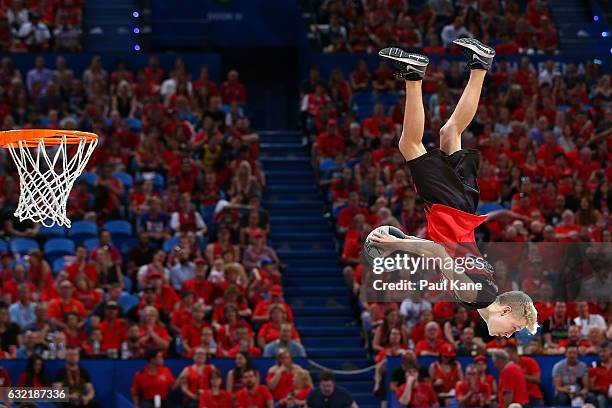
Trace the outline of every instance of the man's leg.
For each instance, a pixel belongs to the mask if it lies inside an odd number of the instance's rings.
[[[462,38],[452,42],[460,48],[468,60],[468,65],[471,69],[468,83],[453,113],[446,124],[440,129],[440,149],[449,155],[461,149],[461,135],[473,119],[477,111],[482,87],[486,73],[491,67],[495,53],[494,49],[483,44],[479,40],[468,38]]]
[[[422,95],[422,81],[412,81],[406,80],[406,98],[402,132],[399,144],[399,149],[406,161],[412,160],[426,153],[422,140],[424,130],[425,116]]]
[[[461,149],[461,135],[475,117],[485,76],[487,71],[479,69],[472,69],[470,72],[470,77],[465,89],[453,113],[447,122],[440,130],[440,149],[449,155]]]
[[[424,55],[408,53],[396,47],[380,49],[379,55],[393,64],[399,70],[396,74],[406,80],[406,99],[402,134],[399,143],[399,149],[406,161],[412,160],[426,153],[425,148],[422,143],[424,128],[425,116],[422,97],[422,80],[426,72],[429,59]]]

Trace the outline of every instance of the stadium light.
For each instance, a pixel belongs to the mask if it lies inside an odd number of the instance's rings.
[[[140,15],[138,11],[134,11],[132,14],[134,18],[138,18]]]
[[[137,27],[136,26],[133,30],[134,34],[138,34],[140,33],[140,29]]]
[[[608,32],[605,31],[601,33],[601,36],[605,38],[608,37]]]
[[[140,51],[141,48],[139,44],[135,44],[137,45],[134,45],[134,50],[136,51]]]
[[[596,16],[593,16],[593,20],[596,22],[600,21],[599,20],[599,16],[598,15],[594,15]]]

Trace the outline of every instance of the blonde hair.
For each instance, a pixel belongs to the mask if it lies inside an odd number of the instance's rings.
[[[305,388],[312,388],[313,386],[313,382],[309,372],[307,370],[301,369],[296,373],[296,375],[303,384]]]
[[[534,307],[532,299],[525,293],[521,291],[511,291],[500,294],[497,298],[497,302],[501,305],[509,305],[512,309],[512,315],[525,321],[525,326],[531,335],[536,333],[538,328],[537,317],[538,313],[535,307]]]

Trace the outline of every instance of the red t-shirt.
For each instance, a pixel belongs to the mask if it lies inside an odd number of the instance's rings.
[[[74,313],[81,317],[85,317],[85,308],[83,304],[79,301],[75,299],[71,299],[67,302],[63,302],[60,298],[56,299],[52,299],[49,303],[48,308],[48,318],[54,318],[62,322],[64,317],[67,313]]]
[[[603,389],[606,395],[612,381],[612,366],[609,368],[604,367],[606,366],[599,365],[593,368],[589,368],[588,371],[589,377],[593,379],[595,386]]]
[[[281,375],[276,387],[272,390],[272,394],[275,400],[280,400],[284,398],[293,390],[294,386],[294,377],[293,373],[289,371],[284,371]],[[266,378],[266,381],[268,381],[275,376],[273,373],[269,373]]]
[[[112,323],[107,320],[102,321],[99,326],[99,327],[102,332],[103,336],[102,345],[102,349],[115,349],[119,350],[122,342],[126,340],[127,337],[128,325],[123,319],[117,319]]]
[[[491,395],[491,388],[487,383],[477,380],[476,391],[472,393],[471,397],[462,405],[465,407],[480,407],[485,406],[486,402],[490,399]],[[468,394],[471,388],[467,379],[457,383],[455,389],[456,396],[458,399],[463,397]]]
[[[254,388],[250,393],[246,387],[242,388],[236,395],[236,400],[238,404],[238,408],[265,408],[268,401],[273,401],[274,399],[268,388],[264,385],[259,385]]]
[[[435,342],[433,346],[433,348],[427,340],[424,339],[417,342],[415,349],[416,355],[419,356],[425,351],[431,352],[440,353],[442,347],[445,343],[444,341],[438,338]]]
[[[525,375],[537,375],[541,373],[540,368],[536,360],[531,357],[523,356],[519,356],[519,365]],[[538,384],[532,382],[526,381],[527,393],[530,398],[531,397],[540,399],[544,397]]]
[[[208,323],[204,321],[197,323],[194,321],[190,321],[187,325],[183,326],[181,333],[183,339],[190,348],[198,347],[201,343],[202,331],[204,327],[211,327]]]
[[[437,396],[430,383],[424,382],[420,382],[415,385],[412,390],[411,397],[409,405],[412,408],[428,408],[437,403],[438,401]],[[399,400],[405,390],[407,384],[402,384],[398,389],[396,394]]]
[[[513,397],[511,402],[521,403],[528,403],[529,401],[526,382],[522,369],[516,364],[510,361],[502,371],[499,380],[499,394],[498,396],[500,403],[504,401],[503,396],[505,392],[513,392]]]
[[[133,382],[132,389],[132,393],[139,395],[142,401],[149,401],[154,399],[155,395],[159,395],[163,400],[167,397],[171,388],[175,384],[175,379],[171,371],[166,367],[158,367],[156,373],[151,373],[148,366],[143,370],[136,373]]]
[[[211,390],[203,390],[200,396],[199,401],[199,408],[233,408],[232,397],[230,393],[224,390],[220,390],[218,394],[214,395]]]

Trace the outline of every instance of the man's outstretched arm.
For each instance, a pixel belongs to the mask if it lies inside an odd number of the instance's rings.
[[[466,273],[454,271],[455,269],[448,266],[454,263],[444,261],[451,258],[446,249],[443,245],[432,241],[411,236],[404,238],[398,238],[387,233],[377,232],[372,235],[372,241],[385,251],[383,256],[391,254],[392,252],[401,251],[441,261],[442,262],[435,262],[436,265],[440,265],[441,272],[450,281],[454,281],[460,284],[471,284],[475,283]],[[464,302],[474,303],[477,300],[478,290],[465,290],[456,295]]]

